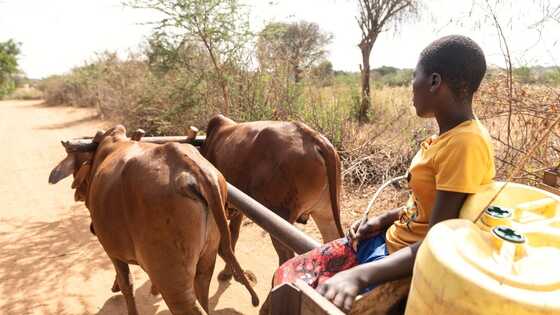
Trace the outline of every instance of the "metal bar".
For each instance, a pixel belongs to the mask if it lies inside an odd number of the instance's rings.
[[[286,246],[294,251],[298,254],[302,254],[316,248],[320,247],[321,243],[304,233],[258,202],[250,197],[234,186],[228,183],[227,185],[228,193],[228,201],[237,209],[279,241]]]
[[[194,146],[201,146],[207,137],[203,136],[198,136],[194,139],[189,140],[186,136],[159,136],[157,137],[144,137],[139,141],[144,142],[158,144],[162,144],[170,142],[183,143],[190,144]],[[68,141],[68,147],[71,151],[84,152],[89,152],[94,151],[97,147],[97,143],[93,143],[91,138],[82,138],[78,139],[73,139]]]

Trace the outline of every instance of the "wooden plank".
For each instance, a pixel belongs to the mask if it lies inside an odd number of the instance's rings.
[[[361,315],[366,314],[370,315],[393,314],[402,314],[400,307],[405,305],[403,299],[405,299],[410,288],[411,278],[407,278],[405,279],[397,280],[382,284],[371,291],[357,298],[354,302],[350,315]]]
[[[270,315],[300,315],[301,293],[299,289],[293,285],[288,283],[286,283],[281,285],[274,288],[273,289],[270,294],[271,303],[270,308]]]
[[[300,315],[344,315],[344,313],[333,304],[304,282],[298,279],[295,284],[298,289],[301,290],[301,308]]]

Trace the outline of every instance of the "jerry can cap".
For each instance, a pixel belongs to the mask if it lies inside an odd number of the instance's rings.
[[[492,233],[496,236],[506,241],[514,243],[521,244],[525,242],[526,240],[524,235],[518,232],[512,228],[508,226],[498,226],[492,229]]]
[[[496,218],[507,218],[511,217],[513,212],[512,210],[507,208],[494,205],[493,206],[489,206],[485,211],[486,214]]]

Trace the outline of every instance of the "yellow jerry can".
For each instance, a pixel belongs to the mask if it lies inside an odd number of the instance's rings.
[[[494,183],[481,193],[472,195],[466,200],[459,219],[449,220],[435,225],[429,232],[419,250],[415,263],[413,277],[406,308],[406,315],[427,314],[486,314],[493,315],[560,314],[560,197],[549,192],[525,185],[510,183],[505,188],[485,211],[480,220],[474,225],[473,220],[488,203],[504,183]]]

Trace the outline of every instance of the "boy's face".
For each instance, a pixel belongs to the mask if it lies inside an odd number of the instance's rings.
[[[413,75],[412,83],[413,93],[413,104],[416,110],[416,114],[420,117],[425,118],[429,118],[434,117],[436,103],[435,97],[436,93],[435,92],[441,83],[441,77],[437,74],[426,74],[420,62],[417,65]]]

